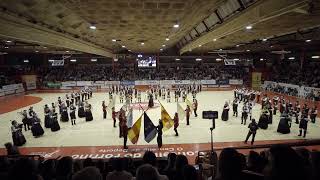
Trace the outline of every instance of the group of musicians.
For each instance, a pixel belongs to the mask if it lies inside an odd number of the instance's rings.
[[[91,105],[86,101],[92,97],[92,90],[88,88],[83,89],[76,93],[66,94],[64,102],[59,96],[56,103],[52,103],[50,108],[47,104],[44,107],[44,124],[45,128],[50,128],[52,132],[60,131],[60,126],[58,120],[58,114],[56,110],[56,104],[58,104],[59,113],[61,122],[68,122],[70,117],[71,122],[72,126],[76,124],[76,110],[78,106],[78,117],[81,118],[85,117],[86,121],[92,121],[93,119],[91,109]],[[25,131],[31,130],[34,137],[39,137],[44,134],[44,130],[41,124],[41,121],[37,114],[31,106],[28,111],[24,110],[18,113],[22,116],[22,125],[15,120],[12,121],[11,126],[12,138],[15,146],[20,146],[25,144],[26,140],[22,132],[23,127]]]

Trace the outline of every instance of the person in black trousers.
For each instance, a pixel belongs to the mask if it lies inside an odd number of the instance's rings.
[[[160,118],[159,121],[159,125],[157,126],[157,130],[158,134],[157,139],[158,148],[160,149],[162,146],[162,134],[163,124]]]
[[[256,119],[252,119],[252,122],[249,124],[248,129],[249,127],[249,131],[248,133],[245,141],[243,142],[246,143],[247,143],[248,140],[251,135],[252,135],[252,138],[251,145],[253,145],[257,129],[258,129],[258,126],[255,120]]]
[[[72,104],[70,104],[70,110],[69,114],[70,112],[70,117],[72,125],[76,125],[76,114],[75,116],[76,107]]]
[[[301,118],[299,125],[299,135],[297,136],[302,136],[302,130],[303,132],[303,137],[305,138],[306,136],[308,123],[309,119],[308,120],[307,115],[302,115]]]
[[[124,140],[124,144],[123,148],[126,149],[128,149],[127,144],[128,129],[128,127],[126,123],[125,122],[122,126],[122,131]]]
[[[105,105],[105,101],[102,101],[103,117],[103,119],[106,119],[107,113],[107,109],[106,111],[107,106]]]

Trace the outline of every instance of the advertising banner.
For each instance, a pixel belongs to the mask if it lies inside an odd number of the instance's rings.
[[[220,85],[229,85],[229,80],[227,79],[221,79],[223,80],[219,80],[216,82]]]
[[[67,81],[65,82],[61,82],[61,85],[65,87],[70,87],[77,86],[77,82],[75,81]]]
[[[205,85],[209,84],[213,85],[216,84],[216,80],[214,79],[210,79],[212,80],[201,80],[201,84]]]
[[[261,79],[262,73],[258,72],[253,72],[252,75],[252,89],[257,90],[259,90],[261,86]]]
[[[94,81],[93,84],[93,86],[104,86],[105,82],[103,81]]]
[[[229,84],[232,85],[242,85],[243,84],[243,80],[241,79],[229,79]]]
[[[92,86],[93,82],[91,81],[77,81],[77,86],[81,86],[79,87],[86,86]]]
[[[59,82],[47,82],[47,87],[52,88],[60,88],[61,87],[61,83]]]
[[[126,86],[134,86],[135,85],[135,81],[121,81],[120,84]]]
[[[107,86],[112,85],[120,85],[120,81],[105,81],[105,85]]]

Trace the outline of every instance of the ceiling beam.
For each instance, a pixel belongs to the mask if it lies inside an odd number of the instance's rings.
[[[207,43],[212,42],[213,39],[218,39],[237,32],[243,30],[248,25],[254,25],[280,16],[287,13],[295,10],[301,8],[308,6],[309,0],[260,0],[254,4],[233,17],[225,21],[209,32],[205,34],[183,46],[180,50],[180,54],[182,54],[198,47]]]
[[[103,48],[92,43],[81,40],[62,33],[57,32],[49,29],[27,21],[21,18],[17,18],[16,16],[2,12],[0,12],[0,24],[2,25],[0,29],[0,37],[4,38],[13,39],[18,41],[56,47],[68,49],[87,53],[94,54],[107,57],[114,57],[114,54],[109,50]]]

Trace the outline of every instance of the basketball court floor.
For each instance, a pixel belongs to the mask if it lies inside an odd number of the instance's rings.
[[[102,108],[101,104],[104,99],[108,105],[108,94],[100,92],[94,93],[92,98],[88,102],[92,104],[92,111],[94,120],[86,123],[84,117],[76,120],[77,125],[72,127],[71,122],[60,122],[61,130],[57,132],[51,132],[50,129],[45,129],[45,134],[37,138],[33,137],[31,131],[23,132],[28,142],[21,149],[22,154],[39,154],[48,158],[69,155],[76,159],[89,157],[96,158],[105,158],[116,157],[124,155],[126,156],[141,157],[144,150],[152,150],[157,151],[157,156],[164,156],[169,152],[178,152],[193,157],[200,151],[210,149],[210,128],[212,125],[212,120],[202,119],[202,111],[209,110],[217,110],[220,118],[225,100],[231,103],[233,99],[233,91],[203,91],[196,96],[199,104],[198,109],[198,118],[192,114],[190,120],[190,126],[186,126],[186,119],[180,119],[179,136],[176,136],[172,128],[163,133],[163,142],[164,146],[159,150],[156,144],[156,138],[149,143],[144,140],[143,128],[144,130],[143,118],[138,143],[134,145],[128,140],[129,150],[122,150],[123,139],[119,137],[118,121],[115,129],[110,114],[107,115],[107,119],[103,119],[102,114]],[[36,93],[27,95],[3,99],[0,106],[3,109],[8,109],[6,106],[12,106],[12,102],[19,109],[13,110],[9,108],[9,112],[5,112],[1,111],[0,118],[0,141],[2,146],[6,142],[12,142],[10,128],[11,124],[10,120],[16,120],[21,123],[21,116],[17,113],[32,106],[43,122],[44,118],[43,108],[45,104],[51,105],[52,101],[56,103],[59,96],[64,98],[66,93]],[[216,119],[216,127],[213,131],[213,137],[214,145],[221,147],[245,145],[243,142],[248,131],[248,125],[241,125],[241,115],[242,103],[238,106],[239,116],[237,117],[232,116],[232,107],[230,104],[229,120],[225,122],[220,119]],[[297,136],[299,132],[298,125],[292,122],[291,133],[285,135],[276,132],[279,120],[279,112],[273,119],[273,124],[269,126],[267,130],[258,129],[256,137],[257,144],[264,144],[276,141],[294,142],[303,140],[304,138]],[[160,102],[172,117],[177,110],[177,103],[172,99],[170,104],[165,100],[155,101],[155,107],[146,111],[147,114],[156,126],[160,117]],[[309,123],[307,137],[307,139],[320,139],[320,125],[319,120],[315,124]],[[143,112],[139,107],[141,106],[133,101],[133,123],[140,117]],[[253,117],[258,121],[261,111],[261,104],[255,104],[253,111]],[[147,109],[147,100],[143,93],[141,107]],[[117,96],[116,103],[116,112],[122,107]],[[180,100],[180,104],[184,109],[187,105]],[[2,147],[0,154],[5,154],[4,149]],[[187,98],[192,101],[191,94]],[[21,107],[31,103],[31,105],[21,108]]]

